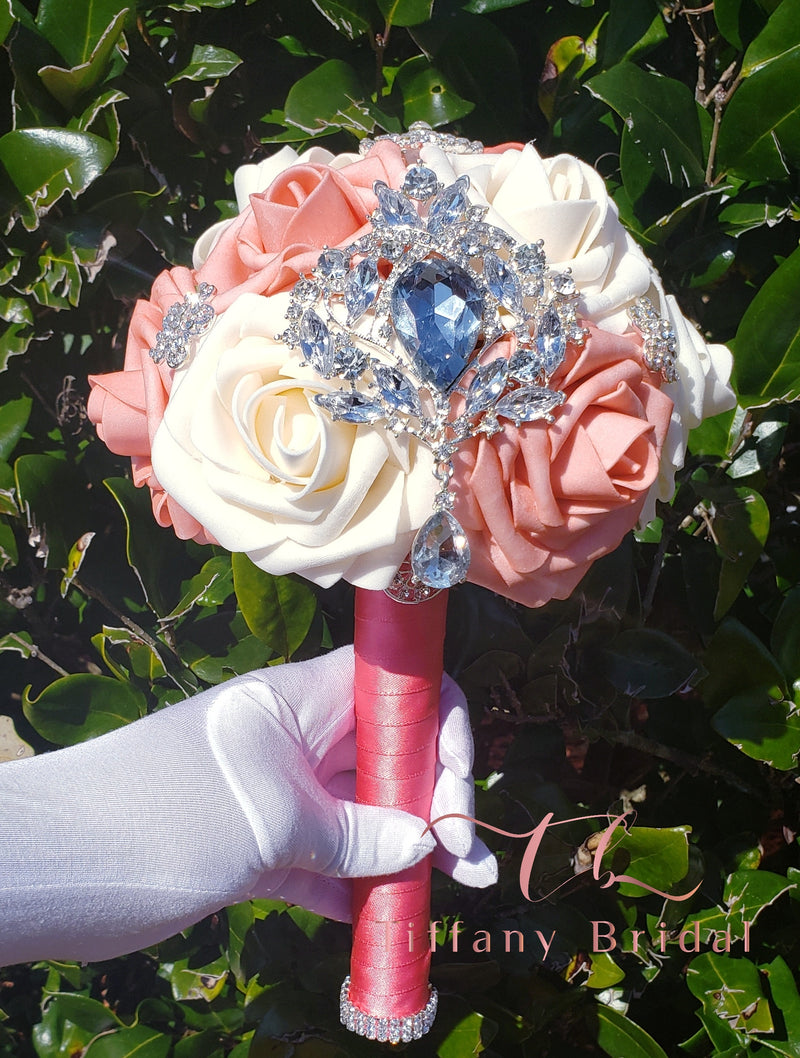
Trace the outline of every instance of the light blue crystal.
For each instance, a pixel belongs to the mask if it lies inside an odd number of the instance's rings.
[[[563,359],[565,353],[567,341],[562,324],[557,314],[552,308],[548,308],[542,316],[537,329],[536,346],[542,358],[546,374],[551,374]]]
[[[491,292],[498,301],[513,312],[519,312],[522,306],[520,281],[515,272],[500,258],[492,252],[487,252],[484,258],[484,277]]]
[[[348,315],[348,323],[352,323],[357,319],[369,308],[376,298],[379,289],[380,279],[375,262],[369,258],[365,258],[356,265],[349,273],[346,280],[344,290],[344,300]]]
[[[326,375],[330,374],[332,363],[332,346],[330,333],[326,325],[313,309],[307,309],[300,322],[299,333],[299,342],[304,358],[319,374]]]
[[[497,404],[496,413],[515,422],[518,427],[523,422],[545,418],[557,407],[563,403],[565,396],[563,392],[551,390],[542,386],[531,385],[517,390],[505,396]]]
[[[479,368],[468,390],[465,410],[467,415],[471,417],[480,413],[492,406],[505,390],[509,366],[508,361],[501,357]]]
[[[386,417],[383,409],[377,404],[369,400],[357,391],[339,391],[317,395],[313,398],[317,404],[324,409],[335,419],[339,419],[353,423],[372,423]]]
[[[470,562],[470,549],[464,530],[456,519],[448,511],[436,511],[424,524],[418,532],[412,545],[411,560],[413,573],[425,584],[440,589],[451,587],[465,580]]]
[[[441,190],[431,202],[427,222],[428,230],[434,233],[440,232],[443,228],[456,223],[461,219],[468,205],[467,193],[469,188],[469,180],[468,176],[462,176],[451,185]]]
[[[418,213],[410,201],[400,192],[389,187],[383,181],[375,181],[373,188],[378,200],[379,208],[383,221],[390,226],[404,226],[421,227],[421,223]]]
[[[380,364],[376,364],[373,369],[376,382],[384,400],[393,410],[421,418],[423,413],[418,394],[409,379],[396,369]]]
[[[540,356],[529,349],[519,349],[513,355],[509,363],[509,376],[521,382],[534,382],[542,372],[543,364]]]
[[[341,280],[346,276],[348,269],[348,260],[344,252],[339,249],[326,249],[319,257],[316,270],[319,275],[331,280]]]
[[[436,259],[418,262],[409,268],[396,285],[391,296],[391,312],[396,332],[410,356],[421,378],[442,390],[449,388],[460,376],[472,357],[482,324],[482,299],[477,285],[465,270],[447,261]]]
[[[414,164],[407,170],[401,190],[408,196],[421,201],[425,201],[431,197],[438,191],[440,184],[434,171],[420,164]]]

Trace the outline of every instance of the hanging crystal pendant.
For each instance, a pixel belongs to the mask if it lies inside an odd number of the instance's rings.
[[[463,581],[466,577],[471,559],[470,550],[465,531],[455,517],[445,510],[438,510],[423,525],[416,535],[411,552],[412,569],[416,577],[425,584],[438,589],[449,588]]]

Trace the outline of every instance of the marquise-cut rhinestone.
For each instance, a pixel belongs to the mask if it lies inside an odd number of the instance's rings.
[[[472,417],[483,412],[493,405],[502,394],[506,387],[509,367],[509,362],[502,357],[478,368],[467,393],[465,411],[467,416]]]
[[[365,397],[357,391],[339,391],[315,395],[314,399],[316,403],[327,411],[334,418],[357,424],[373,423],[386,417],[384,409],[378,404]]]
[[[521,288],[519,279],[515,272],[500,258],[494,252],[488,252],[484,257],[484,277],[491,292],[498,301],[513,312],[519,312],[522,306],[521,299]]]
[[[546,310],[541,319],[537,329],[536,346],[542,359],[547,374],[551,374],[564,358],[566,347],[566,336],[559,317],[555,310],[551,307]]]
[[[469,178],[463,175],[451,185],[442,189],[434,198],[431,203],[427,220],[428,231],[438,232],[450,225],[457,223],[463,215],[468,205],[467,193],[469,186]]]
[[[481,329],[482,301],[479,289],[467,272],[457,266],[441,260],[425,260],[414,265],[406,271],[394,288],[391,299],[392,315],[395,329],[422,379],[445,391],[459,378],[472,356]]]
[[[418,213],[410,201],[400,192],[389,187],[381,181],[375,181],[374,190],[377,197],[380,211],[377,218],[391,227],[396,226],[421,227],[421,223]]]
[[[499,401],[496,407],[497,414],[511,420],[518,426],[522,423],[547,418],[553,410],[564,402],[565,397],[564,393],[539,386],[533,385],[523,387],[508,394]]]
[[[332,342],[328,327],[313,309],[309,309],[303,314],[299,328],[299,344],[305,360],[320,374],[328,378],[332,369]]]
[[[380,283],[380,279],[375,262],[369,258],[365,258],[356,265],[348,274],[344,287],[344,300],[348,315],[348,322],[352,323],[366,312],[377,296]]]
[[[373,368],[376,383],[384,401],[395,411],[422,418],[423,411],[418,394],[411,381],[398,370],[376,362]]]
[[[418,532],[412,546],[411,559],[413,572],[424,583],[439,589],[452,587],[465,579],[470,563],[470,550],[466,535],[459,522],[449,512],[441,510],[435,512],[423,525]]]

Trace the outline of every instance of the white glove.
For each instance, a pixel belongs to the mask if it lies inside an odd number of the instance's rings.
[[[0,965],[37,959],[99,960],[154,944],[224,906],[252,897],[277,896],[337,919],[350,919],[350,878],[388,874],[404,869],[434,850],[434,863],[465,884],[487,886],[497,879],[497,863],[466,820],[445,820],[435,828],[438,846],[421,819],[400,811],[351,803],[354,775],[353,651],[348,647],[312,661],[265,669],[232,680],[100,738],[56,752],[0,765]],[[473,814],[472,743],[463,695],[447,677],[442,689],[438,767],[431,818],[448,813]]]

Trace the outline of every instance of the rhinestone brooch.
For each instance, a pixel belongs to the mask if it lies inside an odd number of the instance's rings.
[[[200,283],[195,292],[186,293],[182,302],[173,303],[164,316],[161,329],[157,333],[154,345],[149,351],[151,358],[158,364],[165,360],[169,368],[178,368],[187,360],[197,339],[209,330],[215,318],[215,310],[209,302],[216,293],[216,287],[207,283]]]
[[[432,589],[444,589],[465,580],[470,562],[469,542],[451,511],[456,497],[450,489],[454,453],[465,439],[502,430],[501,418],[519,424],[540,419],[551,421],[565,394],[549,387],[549,379],[564,359],[568,343],[581,346],[587,337],[575,313],[578,291],[570,273],[549,270],[542,242],[518,244],[509,234],[484,220],[488,208],[470,205],[467,175],[444,187],[431,169],[417,162],[409,166],[399,191],[379,181],[373,186],[379,205],[371,216],[372,231],[344,249],[324,249],[311,275],[301,277],[293,289],[281,341],[302,353],[303,361],[324,377],[350,384],[314,398],[333,419],[359,424],[379,423],[392,432],[411,434],[432,451],[438,488],[432,514],[418,532],[410,552],[413,578]],[[498,342],[511,337],[511,356]]]

